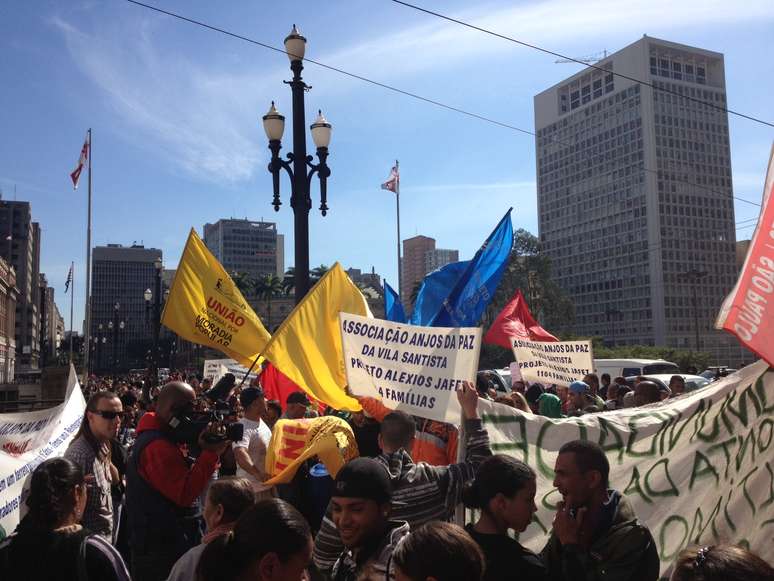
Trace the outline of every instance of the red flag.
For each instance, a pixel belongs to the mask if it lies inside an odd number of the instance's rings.
[[[763,202],[759,219],[747,253],[743,267],[735,286],[723,303],[715,324],[716,329],[722,329],[736,336],[743,345],[767,361],[770,365],[774,365],[774,327],[771,323],[774,313],[772,302],[774,295],[774,199],[774,145],[772,148],[764,189]]]
[[[531,314],[529,310],[521,290],[517,290],[515,295],[499,314],[483,339],[485,343],[500,345],[508,349],[512,349],[512,342],[513,338],[535,341],[555,342],[560,340],[540,326]]]
[[[280,371],[271,363],[267,363],[260,375],[260,382],[264,392],[266,400],[275,400],[279,402],[284,412],[287,407],[287,397],[294,392],[302,392],[298,385],[291,380]],[[324,406],[312,398],[307,394],[310,400],[317,405],[319,412],[324,411]]]
[[[89,157],[89,153],[90,145],[89,140],[88,133],[86,139],[83,145],[78,164],[74,171],[70,175],[71,179],[73,183],[74,189],[77,189],[81,173]]]
[[[397,165],[392,167],[388,180],[381,185],[381,189],[388,190],[394,192],[396,192],[399,186],[399,180],[400,180],[398,167]]]

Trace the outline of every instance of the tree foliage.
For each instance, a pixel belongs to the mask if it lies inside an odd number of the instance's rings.
[[[551,260],[541,252],[538,238],[526,230],[520,229],[514,233],[514,243],[508,263],[497,291],[482,320],[486,328],[491,324],[502,309],[512,299],[518,288],[521,290],[534,317],[550,332],[557,334],[570,330],[575,318],[574,305],[562,290],[551,278]]]

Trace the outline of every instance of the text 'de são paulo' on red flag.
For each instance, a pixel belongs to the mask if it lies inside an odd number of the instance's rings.
[[[736,336],[743,345],[774,366],[774,146],[772,146],[764,188],[763,201],[759,219],[752,238],[742,270],[734,288],[723,303],[715,324],[716,328],[725,330]]]

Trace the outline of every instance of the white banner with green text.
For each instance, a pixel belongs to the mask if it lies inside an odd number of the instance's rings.
[[[658,546],[662,575],[666,574],[680,551],[692,544],[709,544],[725,541],[744,544],[770,563],[774,561],[774,373],[762,360],[704,388],[658,404],[557,420],[526,413],[497,403],[480,400],[480,410],[495,453],[511,455],[533,466],[538,476],[536,504],[538,509],[533,522],[520,538],[522,544],[539,553],[547,541],[557,503],[561,498],[552,484],[554,463],[559,449],[567,440],[586,439],[599,443],[605,450],[611,465],[610,486],[625,494],[632,503],[639,519],[648,525]]]

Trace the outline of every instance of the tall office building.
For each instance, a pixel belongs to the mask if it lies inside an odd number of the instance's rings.
[[[407,309],[412,303],[411,296],[415,285],[423,279],[425,275],[445,265],[459,260],[459,250],[436,249],[436,239],[419,235],[403,241],[402,274],[402,288],[400,289],[401,299]]]
[[[61,339],[61,335],[57,336],[57,326],[61,316],[55,301],[55,288],[48,285],[48,281],[45,273],[40,273],[39,278],[39,294],[40,302],[39,309],[41,325],[40,343],[41,347],[40,359],[41,367],[49,365],[55,364],[57,351]]]
[[[16,276],[14,268],[5,260],[0,257],[0,384],[13,381],[15,373],[16,355],[15,321],[16,317],[16,309],[19,292],[16,285]]]
[[[29,202],[0,200],[0,234],[4,240],[0,244],[0,256],[13,267],[16,273],[16,285],[19,291],[16,306],[15,329],[16,369],[20,371],[40,368],[40,341],[41,325],[39,309],[40,240],[41,236],[39,224],[32,221],[31,207]]]
[[[155,292],[156,262],[162,260],[162,251],[154,248],[146,248],[141,245],[123,246],[118,244],[94,247],[92,258],[92,290],[91,329],[93,361],[93,369],[99,371],[117,368],[122,370],[145,367],[147,350],[152,347],[154,314],[147,309],[144,297],[145,289]]]
[[[281,277],[284,273],[284,236],[277,233],[276,223],[251,221],[246,219],[220,219],[215,224],[205,223],[203,230],[205,244],[229,273],[236,272],[248,275],[252,278],[273,274]]]
[[[732,364],[747,355],[733,339],[712,329],[721,302],[736,282],[735,233],[723,55],[647,36],[598,62],[598,69],[586,69],[534,97],[535,110],[539,231],[543,250],[552,260],[552,274],[576,305],[576,332],[586,336],[604,336],[608,343],[658,345],[694,349],[697,318],[700,349],[711,353],[717,363]],[[612,74],[618,73],[653,84],[654,89]]]

